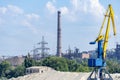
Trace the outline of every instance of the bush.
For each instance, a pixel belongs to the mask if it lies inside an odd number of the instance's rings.
[[[67,62],[65,58],[53,57],[49,57],[47,58],[42,61],[42,65],[45,66],[51,67],[56,70],[61,71],[68,71],[68,66]]]
[[[85,61],[84,61],[80,64],[78,63],[74,60],[69,60],[65,58],[61,57],[63,58],[57,57],[49,57],[47,58],[42,60],[42,62],[41,62],[43,66],[47,66],[59,71],[64,71],[77,72],[88,72],[92,70],[87,66],[87,62]]]

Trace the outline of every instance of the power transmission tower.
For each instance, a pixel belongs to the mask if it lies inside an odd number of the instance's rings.
[[[43,58],[46,57],[47,53],[47,50],[51,49],[47,47],[44,45],[49,44],[44,40],[44,36],[42,36],[42,41],[37,44],[42,46],[41,47],[37,49],[41,50],[41,53]]]

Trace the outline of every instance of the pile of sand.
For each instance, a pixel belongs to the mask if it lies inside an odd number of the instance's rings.
[[[23,76],[16,78],[9,79],[12,80],[87,80],[87,79],[90,74],[91,73],[87,73],[73,72],[64,72],[56,71],[52,69],[47,69],[49,70],[43,73],[34,73]],[[114,80],[120,80],[120,74],[111,74],[111,75]]]

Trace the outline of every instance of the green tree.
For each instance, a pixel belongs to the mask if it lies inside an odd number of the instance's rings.
[[[107,68],[110,73],[120,73],[120,65],[118,61],[111,59],[113,60],[107,60]]]
[[[74,70],[74,72],[77,71],[78,67],[79,69],[79,64],[74,60],[67,60],[68,67],[69,71],[73,72]]]
[[[25,68],[32,67],[30,66],[35,66],[35,60],[33,60],[30,56],[28,52],[28,57],[27,55],[24,61],[24,64]]]
[[[19,66],[17,66],[13,71],[13,76],[16,77],[25,75],[25,67],[21,65]]]
[[[68,71],[68,67],[67,60],[65,58],[55,57],[49,57],[47,58],[42,61],[42,65],[45,66],[51,67],[56,70],[61,71]]]
[[[0,77],[7,77],[9,73],[10,73],[12,68],[11,67],[10,63],[6,61],[3,61],[0,65]]]

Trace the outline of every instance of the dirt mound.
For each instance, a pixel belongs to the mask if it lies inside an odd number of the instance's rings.
[[[49,69],[46,71],[42,73],[33,73],[23,76],[17,78],[13,78],[9,80],[87,80],[88,77],[90,73],[86,73],[74,72],[64,72],[56,71],[50,68],[51,69]],[[111,74],[112,78],[115,80],[120,80],[120,74]]]

